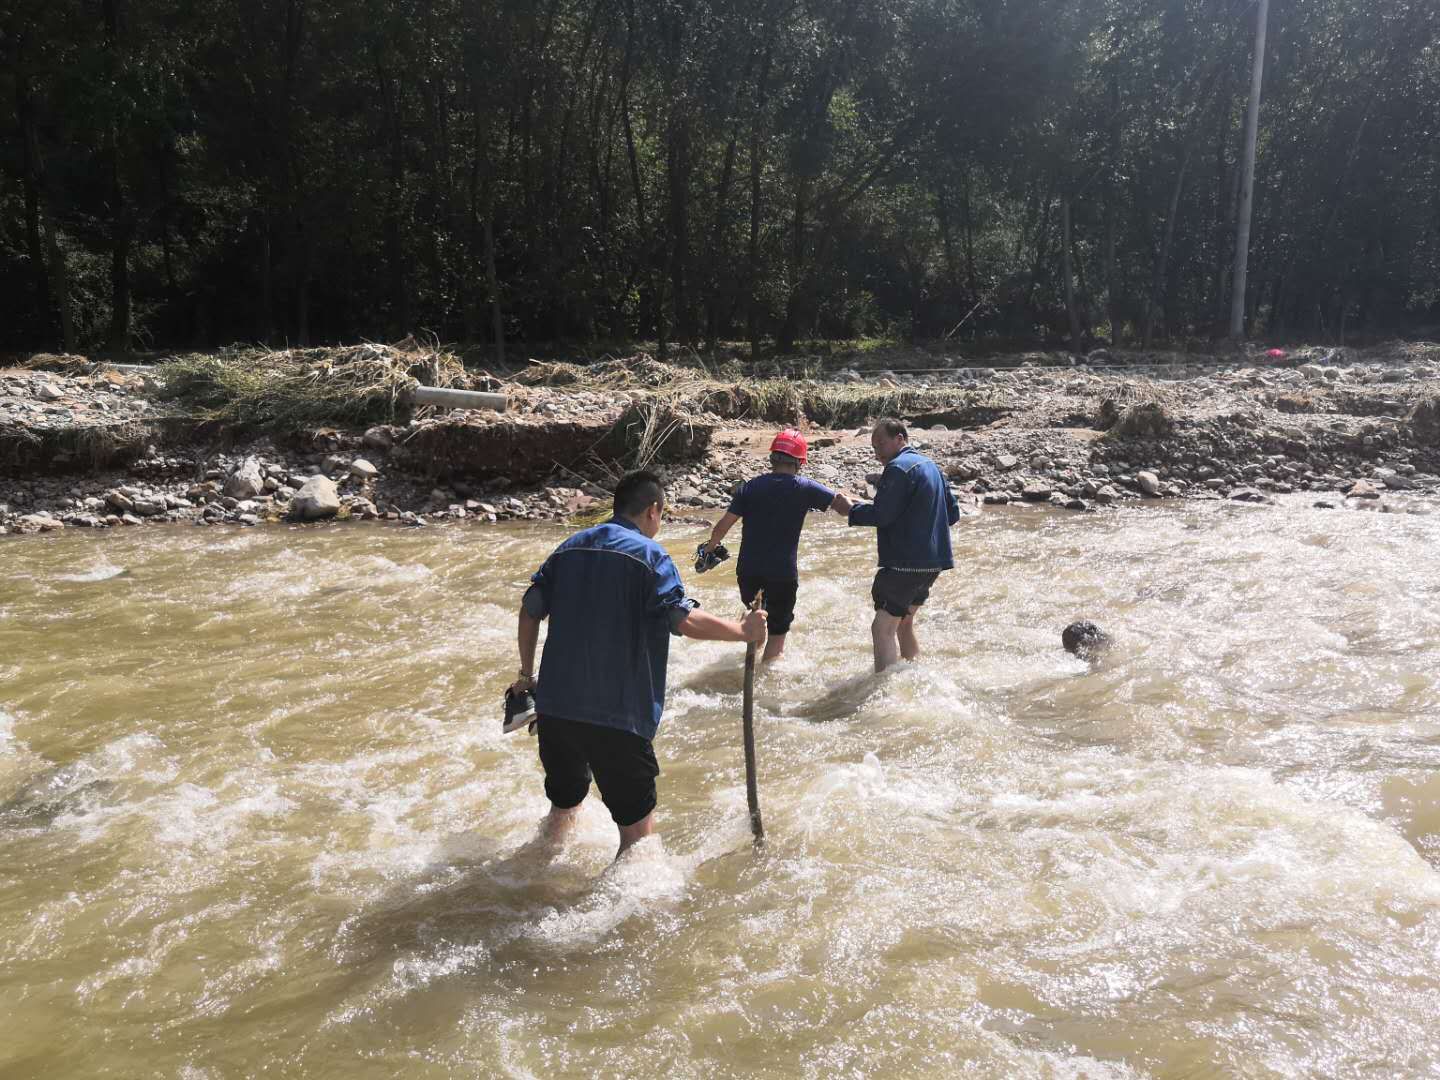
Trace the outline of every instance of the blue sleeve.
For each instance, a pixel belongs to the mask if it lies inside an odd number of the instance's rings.
[[[648,600],[646,614],[652,617],[663,617],[669,620],[671,634],[679,634],[679,625],[691,611],[699,606],[698,602],[685,595],[684,588],[673,560],[667,554],[653,566],[653,591]]]
[[[958,504],[949,484],[942,475],[941,481],[946,499],[948,524],[952,526],[958,522],[960,515]]]
[[[892,524],[898,519],[908,503],[911,493],[911,477],[897,466],[890,465],[884,470],[875,501],[856,505],[852,507],[848,520],[849,525],[883,528]]]
[[[532,577],[530,586],[525,593],[522,602],[523,609],[535,619],[544,619],[550,612],[550,593],[551,581],[549,571],[550,563],[548,559]]]
[[[808,497],[807,505],[809,509],[822,511],[828,509],[836,497],[835,492],[825,486],[813,481],[808,481],[806,490]]]

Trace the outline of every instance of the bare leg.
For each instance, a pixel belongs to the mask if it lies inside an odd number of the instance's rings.
[[[907,661],[913,661],[919,658],[920,648],[915,631],[915,619],[918,609],[912,606],[909,613],[899,623],[897,634],[899,647],[901,656]]]
[[[544,839],[554,844],[563,841],[573,829],[579,812],[579,805],[569,808],[562,808],[552,804],[551,809],[541,825],[541,834]]]
[[[762,662],[768,662],[779,658],[783,655],[787,634],[771,635],[767,641],[762,658]]]
[[[877,610],[872,623],[872,640],[874,652],[875,671],[880,672],[894,664],[900,657],[900,651],[897,639],[897,631],[902,620],[882,610]]]
[[[654,820],[654,811],[639,821],[627,826],[619,826],[620,845],[616,855],[617,860],[629,848],[638,841],[653,834]]]

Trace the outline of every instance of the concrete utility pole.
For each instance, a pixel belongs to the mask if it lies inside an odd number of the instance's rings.
[[[1239,200],[1233,271],[1229,336],[1233,341],[1244,337],[1244,326],[1247,270],[1253,202],[1253,192],[1259,110],[1263,75],[1269,0],[1258,0],[1250,92],[1245,119],[1241,188]]]

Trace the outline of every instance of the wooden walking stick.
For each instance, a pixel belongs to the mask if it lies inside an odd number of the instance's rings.
[[[753,723],[754,685],[757,645],[750,641],[747,645],[744,674],[743,695],[743,738],[746,774],[747,797],[751,827],[756,848],[762,846],[764,841],[764,830],[759,806],[754,731]],[[763,606],[763,590],[756,595],[750,607],[752,612]]]

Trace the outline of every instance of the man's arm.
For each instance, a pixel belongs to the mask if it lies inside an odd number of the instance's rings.
[[[681,635],[695,640],[762,643],[766,635],[766,612],[762,610],[751,611],[739,622],[717,617],[697,608],[689,611],[676,627]]]
[[[706,544],[707,551],[720,544],[728,533],[740,519],[738,515],[732,511],[727,511],[714,526],[710,537]]]
[[[540,624],[549,613],[548,598],[545,589],[547,582],[544,566],[532,579],[533,583],[524,595],[518,616],[517,639],[520,664],[518,677],[509,689],[516,692],[533,688],[535,681],[535,668],[534,664]]]
[[[941,478],[946,498],[948,525],[953,526],[959,521],[960,513],[958,503],[952,490],[948,482]]]
[[[895,466],[886,466],[874,503],[855,504],[849,512],[849,525],[883,528],[893,524],[903,512],[911,494],[911,487],[908,475]]]
[[[518,630],[517,634],[520,665],[518,678],[510,689],[517,692],[532,688],[534,684],[534,663],[541,621],[522,606],[518,616]]]

